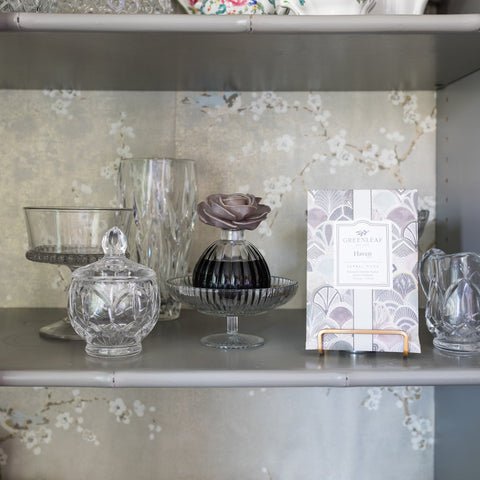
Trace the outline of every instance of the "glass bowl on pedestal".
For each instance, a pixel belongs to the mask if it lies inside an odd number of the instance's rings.
[[[201,339],[201,343],[205,346],[227,350],[236,349],[248,349],[262,346],[265,342],[261,336],[238,333],[238,316],[244,316],[259,315],[287,303],[295,295],[298,286],[297,282],[285,278],[272,276],[269,288],[240,288],[236,289],[210,288],[202,288],[194,287],[191,275],[168,280],[168,284],[172,293],[178,300],[195,308],[201,313],[210,315],[226,317],[226,332],[208,335]]]
[[[66,266],[72,271],[79,267],[95,262],[104,255],[101,242],[106,231],[114,226],[119,226],[124,232],[129,230],[132,218],[132,210],[124,208],[95,208],[73,207],[24,207],[28,240],[28,250],[25,257],[31,261]],[[40,335],[49,338],[68,340],[76,340],[80,339],[71,326],[68,317],[40,328]]]

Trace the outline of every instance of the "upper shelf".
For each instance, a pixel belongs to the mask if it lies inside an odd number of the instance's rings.
[[[61,317],[64,311],[56,309],[0,309],[0,386],[82,386],[105,387],[285,387],[318,386],[344,387],[374,385],[380,386],[403,385],[480,385],[480,356],[463,357],[447,355],[433,349],[429,334],[422,339],[423,354],[413,354],[404,360],[400,354],[367,354],[351,355],[347,353],[328,352],[321,358],[316,351],[304,351],[305,333],[305,310],[278,310],[262,316],[240,319],[240,331],[261,335],[266,339],[265,345],[259,349],[247,351],[222,351],[203,347],[198,340],[205,334],[225,331],[225,321],[190,311],[183,311],[179,320],[171,322],[160,322],[143,343],[144,351],[138,357],[122,360],[101,360],[88,357],[84,352],[84,342],[46,340],[39,337],[37,328]]]
[[[365,91],[398,89],[411,90],[431,90],[441,88],[475,71],[480,69],[480,14],[459,15],[377,16],[230,16],[43,14],[13,13],[0,15],[0,88],[16,89],[71,88],[82,90],[244,90],[302,91],[306,90]]]

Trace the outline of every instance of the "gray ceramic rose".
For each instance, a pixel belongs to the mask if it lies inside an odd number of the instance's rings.
[[[255,230],[261,222],[266,219],[271,210],[269,206],[260,203],[261,198],[250,194],[234,193],[236,194],[213,194],[208,196],[206,200],[198,204],[197,211],[199,217],[201,221],[209,225],[226,230]]]

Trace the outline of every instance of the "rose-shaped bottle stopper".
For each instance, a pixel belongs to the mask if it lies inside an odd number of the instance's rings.
[[[266,219],[271,210],[269,206],[260,203],[261,198],[250,194],[234,193],[236,194],[213,194],[208,196],[206,200],[198,204],[197,209],[198,216],[202,222],[212,226],[227,230],[255,230],[261,222]]]

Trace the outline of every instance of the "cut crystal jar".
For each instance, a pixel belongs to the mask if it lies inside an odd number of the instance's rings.
[[[119,228],[114,227],[105,234],[102,244],[105,256],[95,263],[79,268],[73,272],[71,285],[69,291],[69,301],[68,312],[70,321],[74,329],[86,342],[86,352],[90,355],[98,357],[114,357],[134,355],[142,351],[141,341],[150,333],[158,319],[159,307],[159,296],[156,275],[153,270],[130,260],[125,257],[127,245],[126,237]]]

